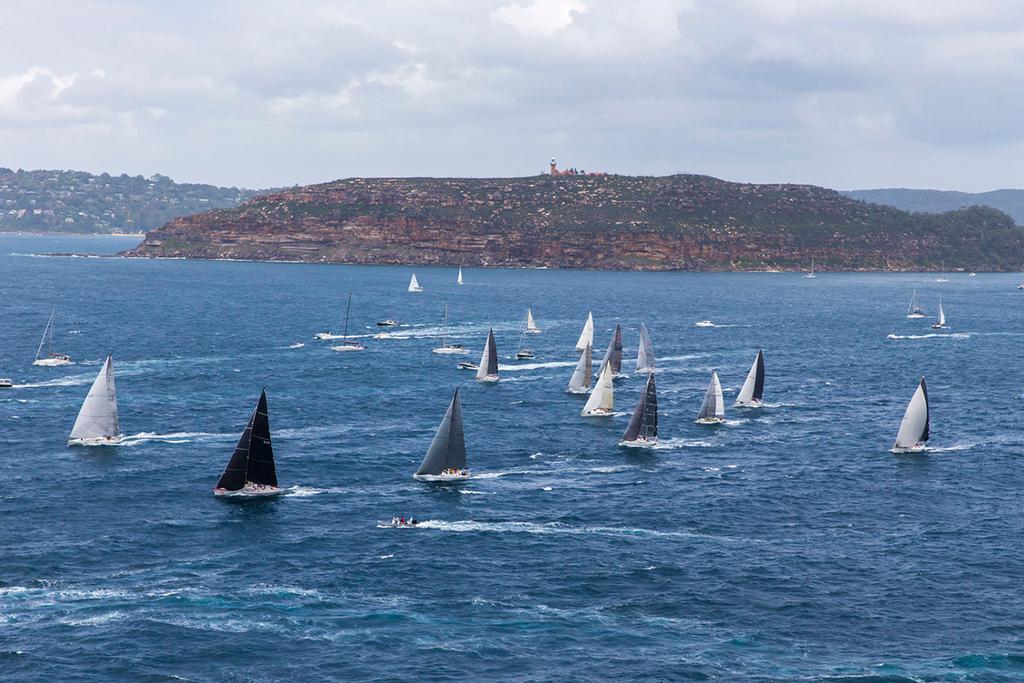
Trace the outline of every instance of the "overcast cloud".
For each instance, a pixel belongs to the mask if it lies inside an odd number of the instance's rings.
[[[349,176],[428,175],[513,176],[542,172],[551,156],[582,169],[647,174],[698,172],[736,180],[811,183],[844,188],[903,186],[971,190],[1024,186],[1024,4],[1018,0],[966,2],[953,0],[385,0],[355,2],[302,0],[174,1],[2,0],[0,18],[0,166],[168,174],[177,180],[257,187],[314,182]]]

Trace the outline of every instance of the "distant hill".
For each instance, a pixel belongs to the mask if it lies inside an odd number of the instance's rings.
[[[165,176],[155,175],[150,177],[106,174],[94,175],[86,172],[54,170],[15,171],[0,166],[0,231],[71,232],[79,233],[123,231],[128,232],[148,231],[177,217],[211,209],[235,206],[255,195],[256,191],[232,187],[226,188],[209,185],[177,183]]]
[[[856,199],[894,207],[908,211],[938,213],[973,206],[987,206],[1000,210],[1012,217],[1017,224],[1024,226],[1024,189],[1002,189],[988,192],[972,193],[948,191],[893,188],[891,189],[878,189],[843,191],[842,194]]]
[[[354,178],[284,190],[256,197],[239,206],[178,218],[151,233],[129,255],[357,263],[654,270],[723,270],[798,269],[808,267],[813,257],[821,270],[906,270],[950,268],[977,270],[1016,269],[1024,258],[1024,234],[1004,212],[979,206],[936,215],[911,213],[851,199],[833,190],[808,185],[735,183],[700,175],[648,176],[540,176],[515,178]]]

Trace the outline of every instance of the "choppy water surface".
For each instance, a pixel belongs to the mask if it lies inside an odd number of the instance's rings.
[[[408,294],[409,268],[31,257],[39,251],[116,251],[130,243],[110,238],[58,238],[0,237],[0,281],[5,323],[0,329],[0,373],[19,385],[0,394],[0,651],[6,680],[598,680],[1021,680],[1024,619],[1024,511],[1021,506],[1023,294],[1014,275],[955,274],[942,284],[933,275],[655,274],[468,269],[461,289],[451,269],[416,268],[424,293]],[[563,393],[576,357],[572,349],[588,309],[594,312],[599,357],[616,321],[623,324],[627,359],[635,355],[639,322],[648,324],[657,353],[662,446],[652,451],[616,447],[644,378],[633,375],[616,382],[616,417],[580,419],[583,399]],[[210,492],[263,386],[267,386],[279,477],[288,492],[273,501],[242,503],[215,499]],[[114,449],[66,448],[65,441],[79,406],[106,352],[114,353],[125,445]],[[472,481],[462,486],[425,485],[410,479],[456,386],[462,387]],[[692,423],[712,368],[718,368],[730,405],[759,347],[767,357],[766,409],[730,412],[720,429]],[[460,358],[429,353],[444,301],[448,302],[454,337],[479,354],[489,324],[496,330],[503,375],[498,385],[480,385],[454,366]],[[903,410],[923,373],[932,399],[932,453],[896,458],[888,452]],[[377,318],[408,323],[361,354],[335,354],[313,334],[337,329],[350,290],[355,334],[373,335]],[[57,346],[78,361],[65,369],[30,366],[51,305],[58,309]],[[940,294],[952,329],[934,334],[929,321],[906,321],[906,305],[915,286],[932,314]],[[537,359],[512,361],[526,304],[531,305],[544,334],[529,339]],[[426,521],[416,530],[378,529],[377,522],[401,513]]]

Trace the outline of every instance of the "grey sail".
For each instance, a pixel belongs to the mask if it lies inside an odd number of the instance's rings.
[[[698,415],[698,420],[721,420],[725,414],[721,387],[717,373],[717,371],[713,371],[712,377],[708,387]]]
[[[112,357],[108,356],[92,385],[81,408],[70,435],[71,440],[114,439],[120,435],[116,391],[112,361]]]
[[[575,393],[584,393],[590,389],[592,380],[592,347],[588,344],[582,353],[574,370],[568,386],[568,391]]]
[[[906,410],[900,426],[894,446],[894,450],[907,450],[921,447],[929,440],[930,420],[930,414],[928,402],[927,389],[924,377],[923,376]]]
[[[482,354],[481,359],[476,377],[479,380],[498,377],[498,362],[495,339],[493,332],[490,328],[485,347]]]
[[[610,366],[611,373],[614,377],[621,373],[622,356],[622,343],[621,326],[617,324],[613,335],[600,366],[603,369],[606,364]]]
[[[646,325],[641,322],[639,335],[640,339],[637,356],[636,369],[638,372],[651,371],[655,369],[655,355]]]
[[[415,475],[440,475],[446,469],[452,468],[459,470],[466,470],[466,452],[460,399],[457,388],[452,399],[430,446],[419,468]]]
[[[635,408],[623,437],[623,442],[634,442],[638,440],[654,441],[657,437],[657,429],[658,415],[656,389],[654,374],[649,372],[647,383]]]

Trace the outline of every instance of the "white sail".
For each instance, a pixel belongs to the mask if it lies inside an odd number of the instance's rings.
[[[893,448],[895,452],[914,450],[922,450],[929,437],[929,410],[926,384],[923,376],[904,414]]]
[[[408,289],[409,292],[420,292],[423,290],[418,283],[415,273],[413,273],[411,277],[410,283]]]
[[[759,351],[750,369],[742,387],[735,401],[734,405],[739,406],[757,406],[761,405],[764,380],[764,370],[763,353]]]
[[[532,314],[532,310],[528,307],[526,317],[526,323],[525,332],[527,333],[536,334],[541,332],[540,328],[537,326]]]
[[[943,309],[942,304],[940,298],[939,305],[939,309],[938,313],[937,326],[942,327],[946,326],[946,320]]]
[[[576,393],[580,394],[585,393],[590,390],[592,379],[592,348],[588,346],[581,355],[569,382],[567,390],[571,393]]]
[[[636,364],[636,368],[637,372],[652,372],[655,368],[655,357],[652,344],[645,324],[641,323],[640,328],[640,340]]]
[[[588,346],[593,346],[594,323],[592,313],[593,312],[588,312],[588,316],[575,347],[576,351],[581,352]]]
[[[70,441],[91,442],[112,442],[120,436],[115,383],[111,356],[108,356],[92,385],[81,408],[70,435]]]
[[[716,371],[713,371],[712,377],[703,400],[698,417],[698,422],[720,422],[725,418],[724,404],[721,385]]]
[[[496,347],[493,330],[490,330],[488,336],[481,358],[476,375],[476,379],[480,381],[498,381],[498,367]]]
[[[609,365],[604,365],[594,387],[581,413],[582,416],[603,415],[610,415],[614,408],[614,394],[611,369]]]
[[[461,266],[460,266],[458,271],[457,282],[458,285],[463,285],[463,275]]]

